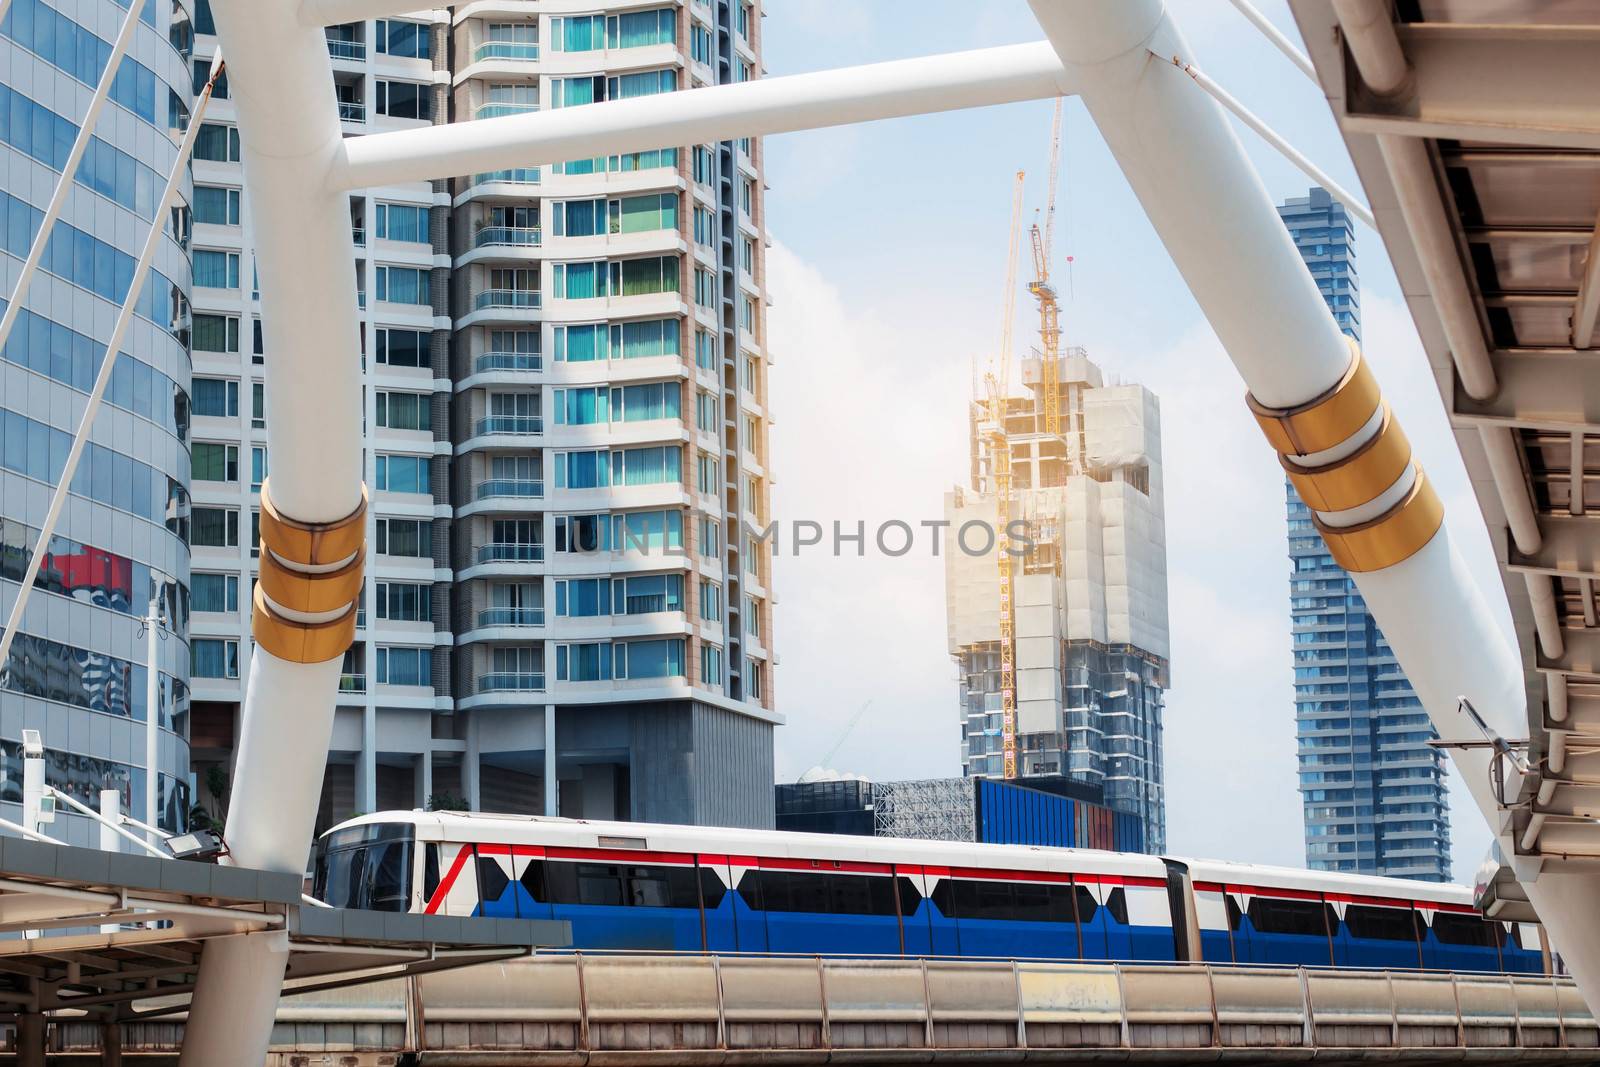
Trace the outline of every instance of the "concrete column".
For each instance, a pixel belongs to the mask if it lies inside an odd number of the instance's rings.
[[[357,758],[355,770],[355,809],[368,814],[377,810],[376,785],[376,758],[377,752],[376,729],[376,709],[369,703],[362,710],[362,749]]]
[[[48,1028],[46,1017],[40,1013],[25,1013],[19,1015],[16,1023],[17,1059],[18,1067],[46,1067],[46,1047]]]
[[[416,765],[414,773],[414,780],[416,787],[415,807],[426,808],[428,804],[428,799],[433,793],[432,764],[432,750],[426,750],[416,756]]]
[[[122,1067],[123,1062],[122,1051],[122,1034],[120,1024],[115,1022],[106,1022],[101,1025],[100,1036],[102,1052],[100,1062],[102,1067]]]
[[[543,812],[546,816],[558,815],[558,785],[556,744],[555,705],[547,704],[544,710],[544,760],[543,765],[544,787],[544,797]]]
[[[469,810],[474,811],[480,810],[481,791],[480,786],[480,747],[478,723],[475,714],[469,713],[467,721],[466,738],[466,749],[463,755],[461,769],[461,782]]]

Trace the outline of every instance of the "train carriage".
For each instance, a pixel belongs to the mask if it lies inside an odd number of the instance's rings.
[[[449,914],[567,920],[577,949],[1167,961],[1540,973],[1545,967],[1534,929],[1480,918],[1464,886],[1087,850],[956,843],[460,813],[411,812],[374,813],[333,828],[318,842],[313,893],[334,906]]]

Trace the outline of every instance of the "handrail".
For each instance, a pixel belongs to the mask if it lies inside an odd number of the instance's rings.
[[[544,548],[542,544],[490,543],[478,547],[477,558],[480,563],[509,561],[516,562],[544,562]]]
[[[474,365],[477,372],[494,371],[542,371],[542,356],[538,353],[510,352],[488,352],[477,357]]]
[[[540,291],[501,289],[492,289],[477,293],[474,302],[475,309],[480,310],[491,308],[512,308],[539,309],[542,305],[542,295]]]
[[[481,248],[487,246],[513,246],[536,247],[542,244],[541,229],[537,227],[485,226],[474,233],[474,248]]]
[[[542,479],[527,479],[495,478],[482,481],[476,487],[476,499],[500,496],[540,498],[544,496],[544,484]]]
[[[520,435],[541,435],[543,431],[543,421],[541,416],[533,415],[492,415],[478,419],[475,428],[475,435],[497,434]]]

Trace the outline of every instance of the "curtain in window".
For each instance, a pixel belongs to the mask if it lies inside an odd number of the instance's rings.
[[[619,296],[642,295],[677,290],[678,265],[675,257],[653,257],[645,259],[623,261],[619,263],[621,282]]]
[[[622,323],[612,326],[613,347],[617,349],[622,359],[674,354],[679,352],[679,321],[674,319]]]
[[[676,84],[675,72],[667,70],[660,70],[621,75],[609,80],[613,85],[612,98],[625,99],[674,91]]]
[[[670,418],[678,418],[680,414],[680,388],[677,382],[628,386],[621,388],[623,420],[628,422]]]
[[[596,80],[592,77],[560,78],[557,83],[559,106],[568,107],[593,103],[596,99]]]
[[[586,51],[604,48],[604,22],[601,16],[564,18],[561,30],[561,48],[565,51]]]
[[[391,240],[418,243],[426,243],[430,241],[427,209],[417,206],[390,204],[378,204],[379,220],[378,237]]]
[[[238,260],[225,252],[205,250],[196,250],[193,255],[194,283],[197,287],[220,288],[238,288]]]
[[[198,638],[191,641],[191,672],[195,677],[214,678],[224,678],[237,677],[237,645],[233,646],[231,656],[229,643],[223,640],[203,639]]]
[[[621,450],[612,454],[613,484],[628,485],[663,484],[680,480],[680,448],[666,446],[647,448]]]
[[[672,194],[652,194],[645,196],[622,198],[619,204],[618,232],[625,233],[645,232],[677,228],[676,214],[677,198]]]
[[[558,390],[558,421],[568,425],[587,425],[603,423],[609,420],[608,394],[604,388]]]
[[[593,324],[557,327],[556,335],[557,347],[557,358],[570,362],[588,362],[607,358],[607,331],[605,325]]]
[[[674,38],[673,11],[658,9],[648,11],[623,14],[616,18],[614,32],[609,43],[613,47],[629,48],[672,42]]]
[[[378,269],[378,300],[386,302],[419,305],[427,305],[431,301],[429,272],[413,268],[383,267]]]
[[[603,262],[565,263],[565,289],[560,295],[568,299],[586,299],[604,295]]]
[[[564,222],[564,233],[556,234],[575,237],[602,235],[605,227],[605,201],[600,199],[588,200],[567,201],[564,205],[564,210],[558,213],[557,219]]]
[[[610,484],[609,471],[606,461],[606,453],[601,451],[566,452],[564,468],[558,464],[558,471],[564,469],[566,477],[565,487],[577,489],[603,487]]]
[[[627,678],[654,678],[684,675],[684,642],[680,639],[626,642]]]

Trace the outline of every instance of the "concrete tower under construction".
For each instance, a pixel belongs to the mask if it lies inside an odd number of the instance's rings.
[[[1056,381],[1047,387],[1041,359],[1024,360],[1025,394],[972,404],[970,484],[947,493],[944,510],[951,534],[946,563],[948,649],[959,665],[963,769],[968,776],[1003,776],[1006,735],[1003,709],[1005,629],[1011,630],[1014,687],[1016,772],[1021,777],[1063,777],[1101,789],[1107,807],[1141,818],[1148,852],[1164,845],[1162,711],[1169,675],[1167,584],[1158,399],[1142,385],[1109,384],[1082,348],[1062,350]],[[1009,499],[1001,509],[997,469],[1009,460]],[[1003,581],[998,552],[1012,552],[1011,581]],[[1046,420],[1046,396],[1055,393],[1059,418]]]

